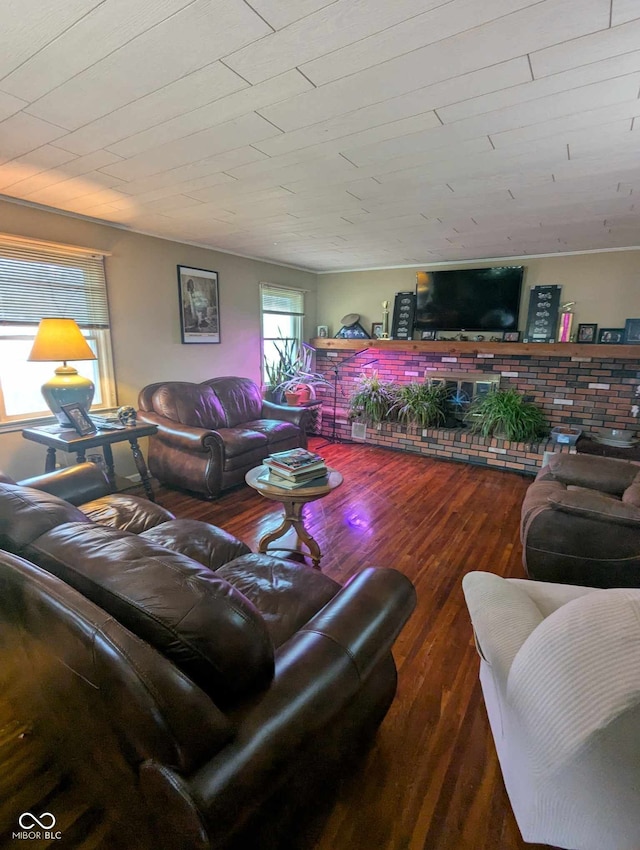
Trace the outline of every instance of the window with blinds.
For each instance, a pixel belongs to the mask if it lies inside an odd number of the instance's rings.
[[[103,255],[75,249],[0,236],[0,423],[14,423],[50,414],[39,389],[60,363],[29,363],[27,359],[41,318],[75,318],[98,360],[73,364],[81,374],[93,380],[96,388],[93,408],[109,407],[116,404],[114,388],[107,294]]]
[[[282,347],[282,341],[291,340],[302,343],[304,311],[304,291],[288,288],[267,283],[261,283],[261,305],[263,349],[263,379],[266,385],[268,381],[266,370],[267,365],[276,362],[279,358],[277,346]]]

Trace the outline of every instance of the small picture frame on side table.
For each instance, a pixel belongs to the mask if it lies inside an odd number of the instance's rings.
[[[373,322],[371,329],[371,339],[380,339],[383,332],[383,322]]]
[[[421,340],[434,341],[436,338],[436,330],[423,330],[421,333]]]
[[[507,331],[503,333],[503,342],[520,342],[520,331]]]
[[[600,328],[598,336],[598,344],[622,344],[624,340],[625,328]]]
[[[579,343],[595,343],[597,336],[597,324],[593,323],[579,323],[578,328],[576,341]]]
[[[79,403],[71,403],[67,404],[62,404],[61,408],[64,412],[71,423],[73,427],[80,436],[84,436],[95,433],[97,429],[85,410]]]
[[[625,324],[624,335],[623,344],[640,344],[640,318],[627,318]]]

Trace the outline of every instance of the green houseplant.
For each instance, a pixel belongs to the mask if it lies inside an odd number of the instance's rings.
[[[381,380],[376,370],[369,375],[361,375],[349,400],[349,419],[360,421],[368,425],[374,426],[392,417],[392,411],[395,405],[397,397],[397,385],[393,382]]]
[[[527,442],[543,436],[548,432],[548,424],[541,409],[514,389],[492,391],[475,399],[470,406],[467,416],[471,431],[486,437],[491,435],[517,442]]]
[[[304,343],[300,343],[296,340],[283,338],[272,342],[278,357],[268,360],[265,356],[265,371],[268,385],[274,401],[281,401],[283,396],[291,398],[295,403],[296,399],[309,401],[316,386],[330,386],[330,382],[322,375],[311,370],[314,348]]]
[[[392,411],[400,423],[420,428],[435,427],[442,425],[447,421],[450,407],[449,391],[444,383],[434,384],[415,382],[399,385],[396,390],[396,396]]]

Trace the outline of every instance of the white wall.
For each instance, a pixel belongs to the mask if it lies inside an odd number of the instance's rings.
[[[525,265],[525,274],[520,315],[520,329],[523,330],[526,320],[530,287],[545,284],[562,284],[562,301],[576,301],[574,322],[596,323],[601,327],[623,327],[626,318],[640,317],[640,251],[626,251],[546,258],[515,260],[505,263],[493,263],[481,260],[445,268],[482,267],[494,265]],[[392,313],[394,294],[399,291],[415,291],[416,271],[433,269],[427,263],[420,269],[413,268],[327,274],[318,276],[318,323],[330,325],[330,335],[334,335],[341,327],[340,318],[349,313],[360,313],[362,325],[370,332],[372,322],[382,321],[382,300],[389,300]]]
[[[266,281],[309,290],[306,302],[305,337],[314,336],[316,322],[316,276],[309,273],[134,233],[57,214],[0,201],[0,232],[109,251],[106,266],[116,378],[119,403],[137,405],[138,392],[145,384],[164,379],[199,381],[213,376],[242,375],[260,382],[259,281]],[[219,276],[221,343],[217,345],[181,345],[176,268],[178,264],[217,271]],[[15,478],[27,477],[43,471],[45,448],[23,440],[19,429],[0,435],[0,468]],[[136,470],[126,444],[114,446],[117,473],[132,474]],[[62,462],[74,461],[62,455]]]

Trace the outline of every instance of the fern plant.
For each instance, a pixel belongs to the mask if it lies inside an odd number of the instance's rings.
[[[525,400],[524,396],[513,389],[492,391],[475,399],[471,404],[466,418],[472,431],[486,437],[491,435],[503,437],[508,440],[518,442],[527,442],[543,436],[548,432],[548,424],[541,409],[531,402]]]
[[[361,375],[349,400],[349,418],[358,420],[372,426],[377,425],[391,418],[393,409],[395,405],[397,396],[397,385],[393,382],[381,380],[376,370],[369,375]]]
[[[450,406],[449,392],[445,384],[432,384],[413,382],[398,386],[396,393],[396,399],[392,411],[401,423],[419,428],[436,427],[446,422]]]

